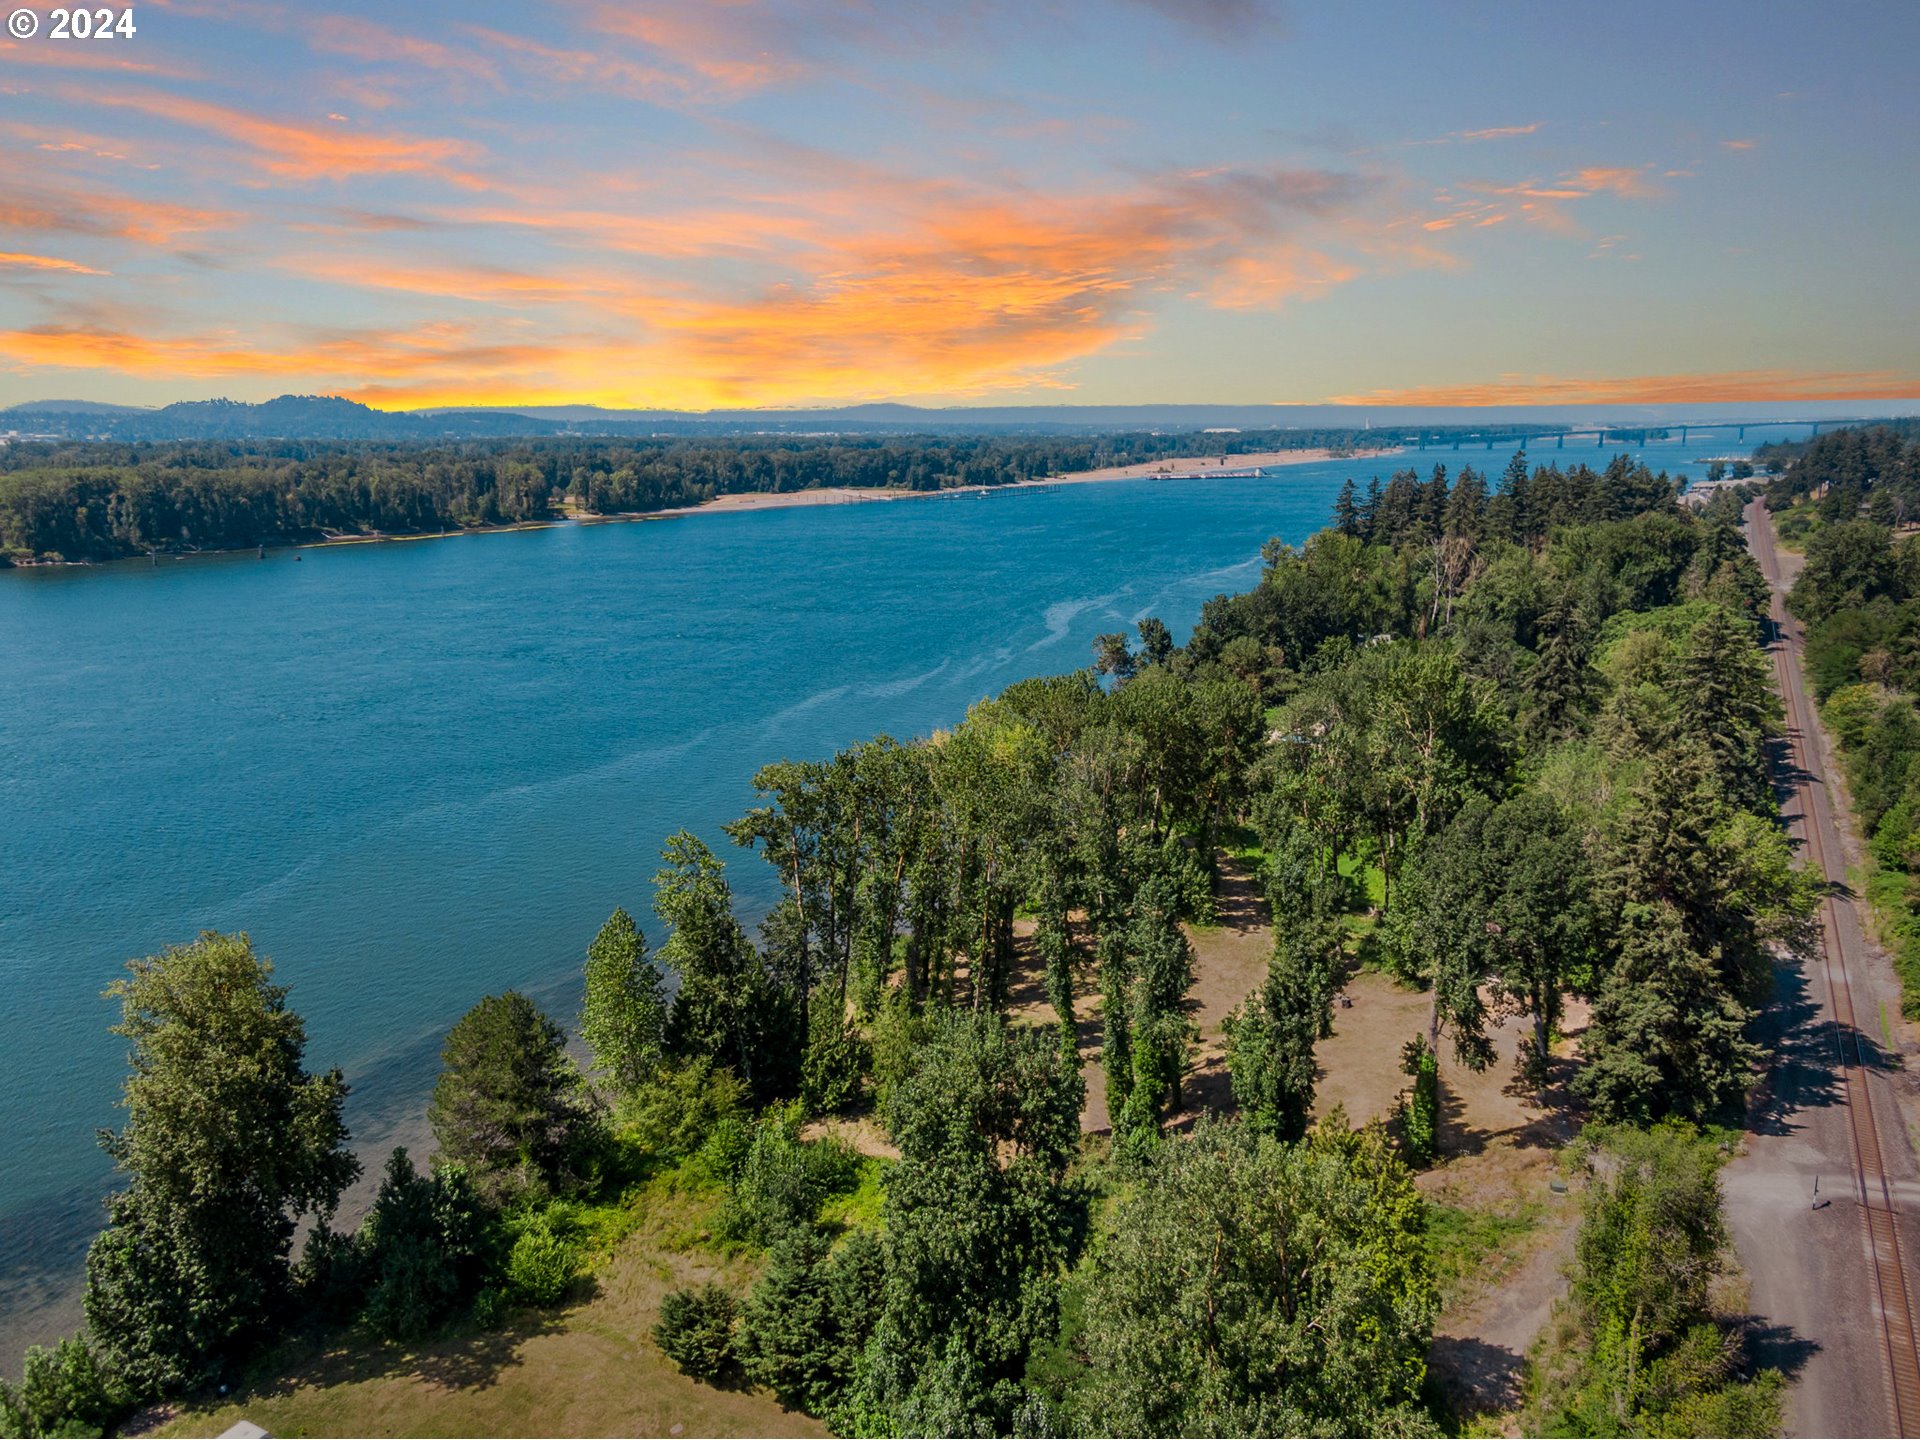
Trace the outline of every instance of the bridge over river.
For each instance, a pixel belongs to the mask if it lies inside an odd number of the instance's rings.
[[[1590,437],[1598,447],[1613,443],[1644,446],[1658,440],[1674,440],[1683,446],[1691,436],[1730,436],[1738,443],[1745,442],[1748,431],[1782,427],[1809,427],[1816,437],[1823,429],[1866,423],[1875,417],[1848,418],[1709,421],[1636,426],[1612,425],[1575,426],[1557,430],[1490,429],[1482,432],[1443,430],[1405,431],[1403,443],[1422,451],[1430,449],[1460,449],[1483,444],[1490,451],[1501,445],[1523,444],[1528,448],[1542,448],[1547,440],[1554,441],[1554,448],[1563,448],[1567,439]]]

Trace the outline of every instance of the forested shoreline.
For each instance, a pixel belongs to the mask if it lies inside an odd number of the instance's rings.
[[[1442,1102],[1435,1057],[1481,1070],[1503,1018],[1525,1025],[1519,1084],[1561,1076],[1594,1126],[1568,1159],[1584,1206],[1571,1290],[1529,1374],[1526,1426],[1556,1434],[1761,1434],[1777,1428],[1779,1376],[1755,1370],[1713,1288],[1729,1261],[1711,1126],[1738,1123],[1761,1060],[1751,1027],[1769,991],[1772,949],[1803,943],[1814,895],[1780,828],[1765,750],[1781,723],[1760,642],[1767,589],[1741,538],[1738,494],[1686,510],[1675,482],[1622,455],[1604,470],[1534,468],[1519,454],[1497,480],[1440,467],[1341,492],[1330,526],[1299,547],[1269,541],[1255,588],[1210,600],[1184,646],[1155,618],[1099,640],[1090,670],[1014,684],[943,733],[766,766],[729,839],[774,868],[783,896],[753,937],[737,920],[723,858],[686,831],[667,838],[651,896],[662,944],[619,908],[589,945],[578,1029],[594,1060],[585,1074],[566,1056],[562,1026],[517,992],[483,998],[449,1033],[430,1114],[437,1152],[429,1169],[396,1153],[369,1218],[348,1234],[330,1223],[352,1175],[340,1072],[308,1070],[302,1024],[246,937],[216,935],[135,963],[116,993],[135,1060],[123,1127],[107,1144],[127,1181],[88,1260],[87,1332],[28,1360],[25,1386],[0,1391],[0,1420],[27,1434],[113,1423],[131,1405],[269,1377],[268,1339],[305,1327],[371,1346],[499,1326],[560,1301],[653,1206],[700,1206],[696,1247],[755,1260],[752,1284],[676,1287],[661,1303],[652,1341],[688,1376],[758,1388],[848,1434],[1421,1434],[1445,1425],[1426,1380],[1439,1302],[1417,1172],[1435,1163]],[[1251,863],[1273,920],[1266,976],[1226,1022],[1232,1105],[1200,1115],[1183,1087],[1193,1054],[1191,926],[1210,919],[1222,849]],[[1398,1115],[1354,1128],[1338,1110],[1315,1121],[1316,1057],[1340,990],[1360,966],[1386,970],[1430,996],[1427,1025],[1405,1036],[1408,1084]],[[1085,1135],[1075,1007],[1096,992],[1109,1134]],[[890,1156],[802,1135],[808,1121],[855,1114],[882,1127]],[[1023,976],[1044,991],[1051,1024],[1008,1018]],[[1572,998],[1592,1008],[1573,1061],[1561,1031]]]
[[[728,494],[782,493],[824,487],[872,487],[922,492],[1017,483],[1054,475],[1157,460],[1365,444],[1363,432],[1289,430],[1245,433],[1137,432],[1088,437],[921,436],[913,437],[557,438],[445,442],[251,441],[223,442],[17,442],[0,448],[0,563],[97,561],[158,552],[237,549],[317,540],[330,535],[408,535],[522,524],[557,517],[565,507],[600,515],[641,513],[694,505]]]

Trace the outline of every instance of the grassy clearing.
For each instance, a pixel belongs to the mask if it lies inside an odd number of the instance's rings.
[[[414,1347],[381,1343],[357,1331],[294,1339],[275,1350],[225,1404],[185,1411],[160,1432],[167,1435],[217,1435],[243,1417],[280,1436],[337,1435],[820,1435],[825,1430],[804,1414],[787,1411],[764,1393],[715,1389],[679,1375],[649,1338],[662,1295],[673,1286],[713,1279],[744,1293],[763,1261],[747,1248],[716,1244],[713,1227],[725,1192],[684,1165],[655,1176],[614,1205],[583,1207],[582,1225],[603,1250],[581,1297],[560,1312],[521,1312],[500,1330],[483,1333],[461,1328]],[[858,1206],[869,1182],[845,1201]]]
[[[1777,540],[1782,548],[1802,554],[1809,539],[1821,526],[1815,502],[1803,501],[1784,510],[1773,513]]]
[[[1367,907],[1377,910],[1383,908],[1385,901],[1385,878],[1380,868],[1375,864],[1364,862],[1358,857],[1350,853],[1341,855],[1337,863],[1340,875],[1352,882],[1358,876]]]
[[[1443,1305],[1452,1305],[1466,1293],[1477,1293],[1492,1285],[1530,1251],[1533,1236],[1543,1217],[1539,1203],[1523,1203],[1509,1210],[1463,1208],[1433,1201],[1428,1207],[1427,1248]]]

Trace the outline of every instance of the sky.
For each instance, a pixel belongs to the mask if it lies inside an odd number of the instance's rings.
[[[110,38],[54,38],[52,10],[36,3],[37,33],[0,42],[0,404],[59,397],[130,403],[325,392],[385,407],[586,403],[696,409],[904,400],[922,404],[1139,403],[1578,404],[1920,398],[1920,102],[1911,75],[1920,4],[1722,0],[1589,6],[1398,0],[694,0],[365,3],[142,0]]]

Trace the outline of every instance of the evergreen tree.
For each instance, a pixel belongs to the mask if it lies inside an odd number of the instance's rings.
[[[1436,463],[1427,482],[1421,487],[1415,502],[1415,520],[1423,538],[1434,539],[1442,535],[1444,518],[1450,498],[1447,467]]]
[[[1310,1121],[1316,1078],[1314,1046],[1329,1011],[1325,999],[1291,946],[1276,946],[1264,985],[1225,1018],[1226,1051],[1233,1096],[1246,1124],[1255,1131],[1289,1142],[1302,1138]]]
[[[1095,663],[1094,668],[1097,673],[1111,677],[1118,686],[1133,677],[1136,669],[1136,660],[1129,648],[1125,634],[1120,631],[1097,636],[1094,642]]]
[[[1148,616],[1141,618],[1136,627],[1141,641],[1140,660],[1147,665],[1163,665],[1169,660],[1175,648],[1170,630],[1164,622],[1155,617]]]
[[[1675,697],[1682,726],[1708,746],[1719,781],[1729,797],[1748,808],[1764,805],[1770,792],[1765,742],[1777,729],[1778,702],[1771,687],[1771,668],[1749,631],[1724,610],[1716,606],[1688,633],[1679,654],[1680,685]]]
[[[1449,536],[1458,536],[1477,541],[1481,533],[1487,500],[1485,481],[1470,465],[1463,468],[1448,497],[1442,520],[1442,533]]]
[[[1725,986],[1717,953],[1699,951],[1690,940],[1681,913],[1669,902],[1628,906],[1617,959],[1597,993],[1582,1049],[1587,1062],[1573,1082],[1601,1118],[1645,1123],[1671,1115],[1700,1118],[1734,1104],[1746,1093],[1761,1052],[1745,1035],[1752,1014]]]
[[[835,1400],[851,1376],[839,1373],[834,1363],[838,1351],[830,1307],[826,1269],[832,1238],[810,1225],[788,1229],[770,1248],[766,1271],[744,1303],[735,1348],[748,1378],[768,1387],[783,1404],[818,1416]]]
[[[472,1300],[485,1273],[484,1220],[463,1169],[456,1165],[443,1166],[430,1177],[418,1174],[404,1149],[393,1151],[375,1202],[358,1237],[370,1285],[363,1316],[375,1333],[398,1340],[418,1339]]]
[[[1576,730],[1593,687],[1584,624],[1569,592],[1561,590],[1537,623],[1537,661],[1525,676],[1526,727],[1533,736],[1549,741],[1566,737]]]
[[[859,1358],[875,1326],[884,1300],[885,1258],[880,1240],[868,1228],[852,1231],[836,1245],[828,1234],[810,1227],[789,1232],[770,1249],[768,1269],[742,1305],[735,1347],[748,1378],[771,1389],[782,1403],[831,1420],[840,1410],[854,1381]]]
[[[1333,525],[1339,534],[1352,538],[1361,538],[1361,518],[1357,500],[1357,490],[1352,478],[1348,477],[1343,483],[1335,502],[1333,512]]]
[[[564,1050],[564,1032],[521,992],[484,997],[450,1030],[442,1051],[442,1070],[428,1112],[441,1160],[469,1168],[477,1191],[492,1203],[503,1203],[523,1193],[568,1188],[574,1181],[574,1155],[591,1122],[581,1098],[581,1079]]]

